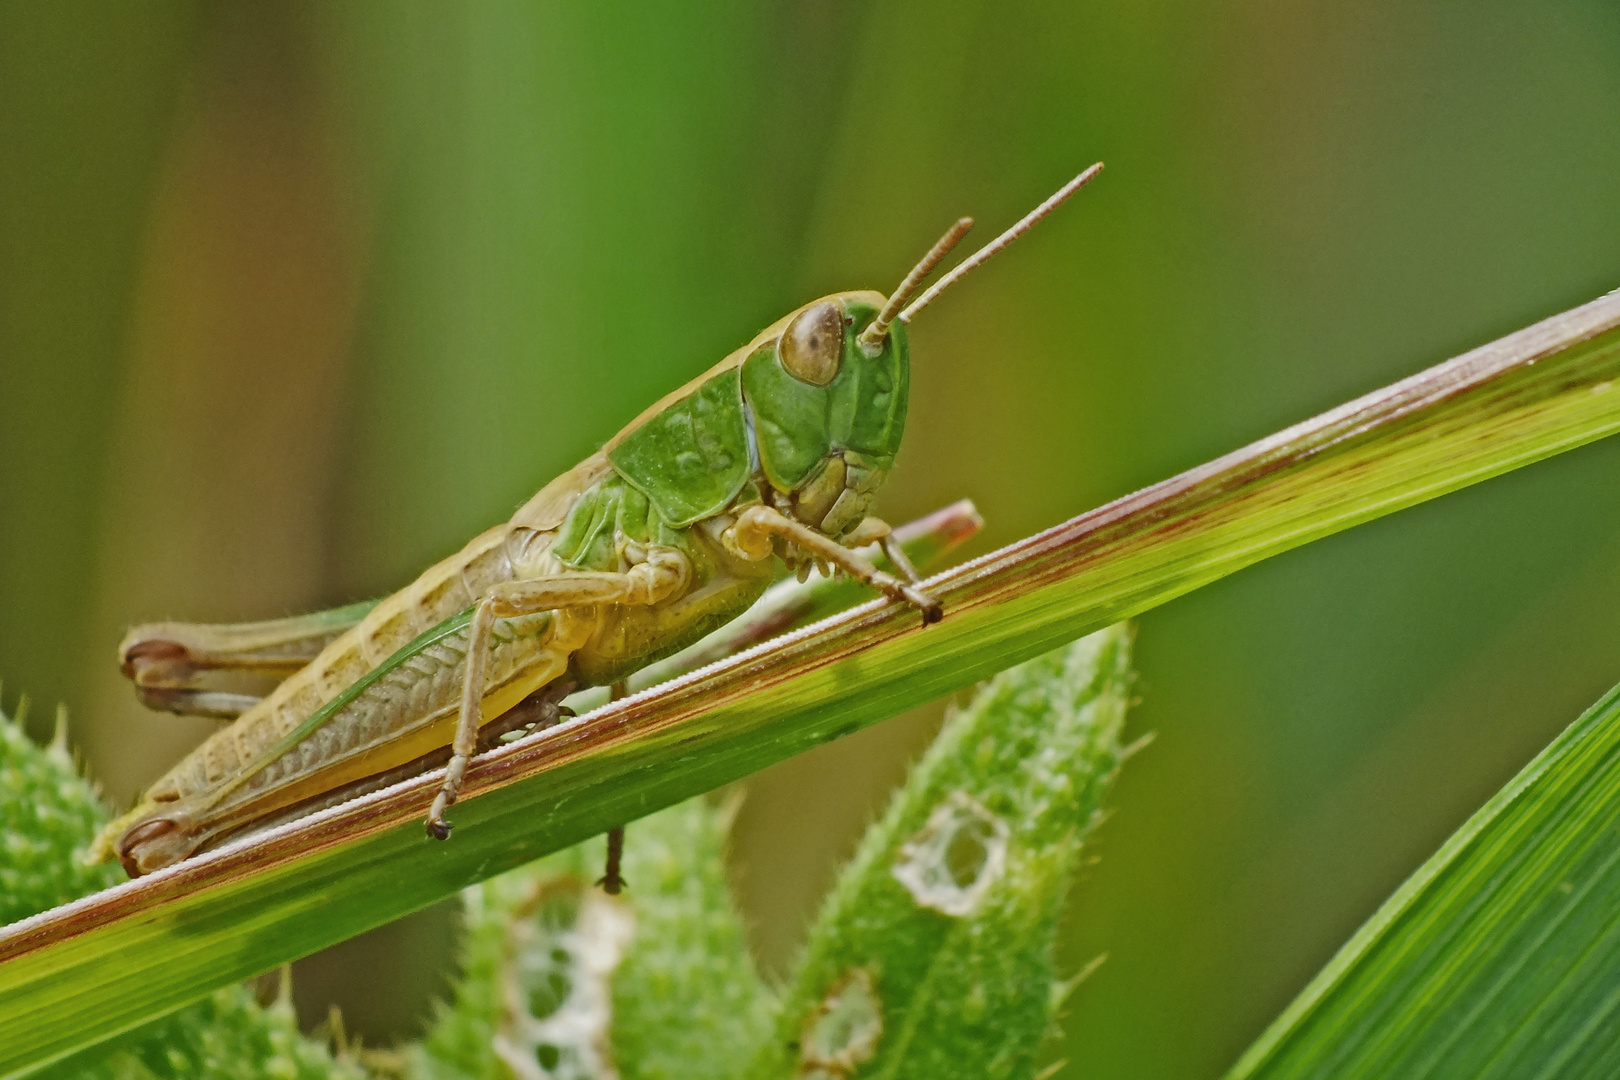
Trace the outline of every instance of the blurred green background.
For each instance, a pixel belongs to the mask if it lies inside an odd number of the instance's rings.
[[[142,713],[115,672],[114,645],[132,621],[258,619],[385,593],[495,520],[653,401],[801,301],[837,288],[890,287],[946,223],[970,212],[987,238],[1094,159],[1109,168],[1076,202],[917,321],[911,432],[880,510],[898,521],[968,495],[990,522],[974,553],[1044,527],[1620,284],[1620,8],[1594,0],[1301,2],[519,4],[67,3],[30,0],[0,5],[0,670],[7,690],[71,706],[75,742],[112,797],[125,801],[209,730],[209,723]],[[1620,676],[1620,442],[1611,440],[1276,559],[1141,618],[1138,731],[1159,738],[1125,769],[1097,855],[1075,890],[1064,950],[1073,967],[1106,950],[1110,959],[1074,998],[1062,1052],[1075,1078],[1215,1077],[1403,876],[1560,727]],[[773,769],[752,780],[734,851],[736,879],[764,962],[780,971],[834,866],[938,720],[926,709]],[[440,908],[299,965],[300,1008],[313,1021],[335,1000],[370,1043],[411,1035],[441,983],[452,917]]]

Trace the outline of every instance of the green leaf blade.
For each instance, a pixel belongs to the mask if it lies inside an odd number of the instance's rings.
[[[1620,1074],[1620,1043],[1612,1035],[1620,1010],[1620,750],[1620,691],[1619,686],[1568,728],[1468,822],[1393,895],[1234,1067],[1227,1080],[1395,1076],[1425,1078],[1611,1077]]]

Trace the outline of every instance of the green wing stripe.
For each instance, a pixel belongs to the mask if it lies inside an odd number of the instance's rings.
[[[470,606],[426,631],[398,650],[384,662],[353,683],[285,736],[231,780],[217,789],[207,805],[212,807],[323,726],[367,689],[410,658],[466,627],[471,619],[475,607]]]

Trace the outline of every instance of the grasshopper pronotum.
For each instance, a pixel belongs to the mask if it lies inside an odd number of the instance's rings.
[[[973,223],[960,219],[887,298],[870,290],[833,294],[792,311],[693,381],[647,409],[596,453],[546,486],[513,515],[375,606],[360,605],[288,620],[232,626],[157,624],[133,629],[120,646],[120,663],[147,705],[233,719],[153,785],[133,809],[102,831],[94,854],[119,858],[132,877],[166,866],[242,833],[310,812],[448,762],[443,782],[427,814],[427,830],[440,840],[450,836],[445,811],[455,800],[472,755],[508,731],[556,722],[563,698],[580,687],[610,684],[700,638],[745,611],[771,582],[776,558],[801,573],[829,566],[921,611],[925,624],[943,616],[882,522],[866,514],[901,442],[908,403],[909,361],[905,324],[945,289],[1010,243],[1096,175],[1102,165],[1091,167],[912,301],[915,291]],[[263,699],[212,689],[207,674],[222,669],[283,678]],[[885,574],[853,549],[879,542],[902,577]]]

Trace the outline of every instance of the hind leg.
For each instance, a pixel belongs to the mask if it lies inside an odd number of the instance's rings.
[[[290,618],[235,624],[153,623],[132,628],[118,647],[121,672],[134,683],[138,698],[151,709],[231,720],[263,700],[258,695],[220,686],[221,681],[252,679],[278,682],[297,672],[333,640],[361,621],[377,602],[371,601]]]

